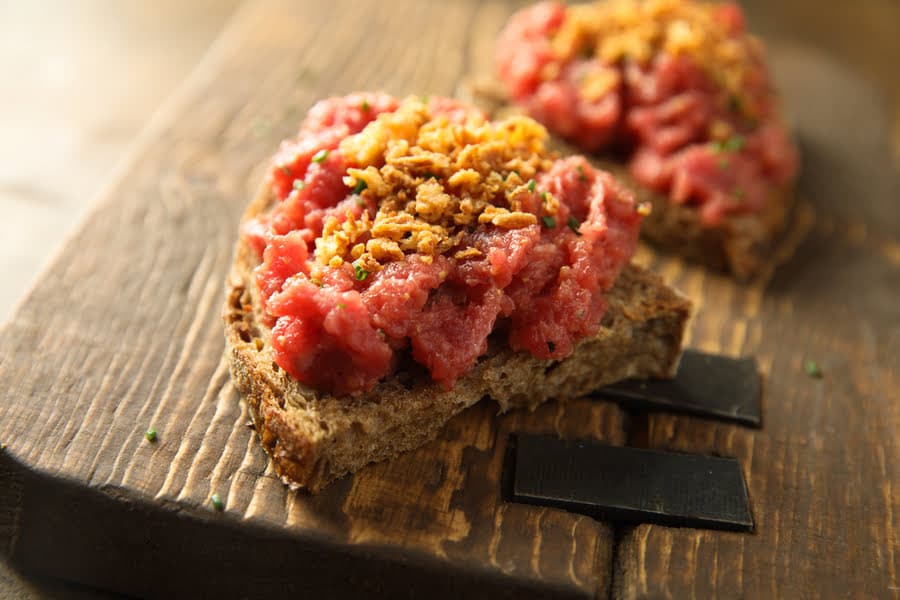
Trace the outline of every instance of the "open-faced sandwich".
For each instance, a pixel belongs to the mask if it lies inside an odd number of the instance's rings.
[[[488,395],[503,409],[536,406],[547,399],[574,397],[627,377],[669,377],[676,366],[689,303],[653,275],[629,263],[646,210],[619,182],[581,157],[559,157],[548,151],[545,127],[523,115],[492,123],[479,111],[443,97],[398,99],[383,94],[361,93],[321,101],[311,109],[297,136],[283,143],[264,186],[243,219],[224,315],[233,380],[245,397],[262,443],[285,482],[314,491],[338,477],[431,440],[451,417]]]
[[[499,76],[511,100],[561,138],[589,153],[637,191],[639,201],[651,202],[654,211],[643,223],[642,235],[654,244],[745,279],[763,270],[788,222],[793,202],[791,187],[797,171],[797,152],[780,117],[761,42],[746,32],[742,11],[733,3],[705,4],[688,0],[612,0],[568,6],[558,2],[544,2],[515,13],[498,38],[496,57]]]

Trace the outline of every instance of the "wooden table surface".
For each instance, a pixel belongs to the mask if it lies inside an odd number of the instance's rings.
[[[900,400],[896,391],[900,342],[900,184],[898,178],[900,83],[897,77],[899,4],[887,0],[835,5],[825,12],[812,2],[760,2],[748,7],[751,25],[770,42],[771,57],[805,155],[801,194],[817,211],[811,236],[767,287],[743,287],[644,250],[641,257],[698,302],[688,345],[711,351],[759,356],[766,380],[764,429],[757,431],[680,416],[629,414],[608,403],[586,400],[496,419],[485,403],[454,420],[438,441],[397,460],[368,468],[314,498],[288,493],[271,475],[224,368],[218,306],[238,215],[257,182],[265,159],[315,98],[359,88],[452,94],[459,80],[489,73],[492,38],[516,2],[397,2],[390,12],[377,2],[291,4],[256,0],[242,3],[206,56],[126,154],[121,146],[216,31],[232,7],[217,3],[134,11],[132,29],[111,43],[123,49],[127,95],[107,80],[64,115],[49,105],[5,99],[33,119],[10,129],[30,152],[3,149],[19,168],[0,174],[1,193],[14,201],[25,226],[3,230],[0,258],[24,272],[58,243],[28,244],[30,238],[60,240],[90,198],[111,155],[128,154],[86,220],[19,306],[0,337],[0,480],[0,532],[9,535],[3,549],[30,571],[128,593],[316,589],[350,580],[373,591],[397,591],[381,578],[400,571],[411,589],[437,582],[446,595],[467,588],[597,597],[700,597],[899,597]],[[751,535],[646,526],[619,528],[562,512],[502,503],[496,489],[506,432],[525,430],[738,457],[748,478],[758,532]],[[31,134],[42,110],[68,123],[42,126],[75,133],[95,122],[129,122],[111,144],[101,136],[41,156]],[[811,380],[801,370],[807,356],[823,365],[824,379]],[[184,576],[193,567],[216,571],[202,588]],[[214,490],[227,500],[224,515],[210,512],[207,499]],[[356,570],[348,575],[317,556],[339,555]],[[144,443],[140,433],[152,423],[161,433],[158,445]],[[140,30],[171,32],[171,40],[131,35]],[[153,72],[155,60],[177,62]]]

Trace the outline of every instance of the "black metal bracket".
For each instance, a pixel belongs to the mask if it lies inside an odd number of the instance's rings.
[[[739,463],[734,459],[612,446],[593,441],[567,441],[549,437],[515,433],[510,440],[515,450],[509,455],[515,463],[506,467],[513,473],[510,489],[510,501],[561,508],[605,520],[632,522],[648,522],[670,525],[742,531],[752,531],[754,526],[749,506],[747,488]]]
[[[659,410],[684,413],[736,422],[748,426],[759,427],[761,423],[761,405],[762,383],[755,358],[749,357],[737,359],[690,350],[684,350],[675,378],[670,380],[627,380],[602,388],[595,392],[596,396],[615,400],[626,408],[644,410]]]

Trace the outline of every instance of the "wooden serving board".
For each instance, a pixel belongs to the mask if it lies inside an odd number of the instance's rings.
[[[803,212],[811,231],[794,256],[766,285],[742,286],[643,249],[638,256],[694,299],[697,311],[687,344],[706,351],[759,357],[765,379],[764,427],[760,430],[666,414],[628,414],[614,404],[586,399],[495,417],[496,406],[486,401],[453,419],[437,441],[398,459],[369,467],[313,496],[288,491],[273,474],[228,376],[219,313],[238,220],[279,140],[293,132],[306,109],[319,97],[360,89],[451,94],[462,79],[490,72],[493,36],[517,4],[511,2],[431,1],[293,3],[258,0],[241,7],[190,80],[149,125],[87,220],[69,240],[2,330],[0,350],[0,548],[27,570],[137,596],[167,597],[284,595],[292,593],[461,596],[629,598],[698,597],[900,597],[900,380],[900,185],[882,98],[851,69],[814,46],[772,35],[770,52],[805,153],[800,193],[813,212]],[[736,456],[747,475],[757,532],[744,534],[648,526],[618,527],[558,510],[503,503],[498,492],[507,435],[515,431],[540,432],[657,448]],[[762,2],[749,16],[762,29],[784,34],[776,9]],[[805,359],[817,360],[825,376],[811,379],[802,367]],[[222,513],[210,506],[214,492],[225,501]],[[152,425],[159,433],[154,444],[142,435]],[[896,10],[884,2],[884,18]]]

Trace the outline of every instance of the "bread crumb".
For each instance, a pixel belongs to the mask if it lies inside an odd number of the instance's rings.
[[[388,262],[402,260],[407,253],[418,253],[429,263],[435,256],[453,251],[453,256],[472,258],[477,250],[459,247],[468,228],[479,224],[511,229],[537,224],[537,216],[523,210],[526,198],[523,194],[542,194],[534,185],[533,177],[540,172],[549,169],[555,156],[546,147],[547,133],[543,126],[530,118],[517,116],[493,124],[475,110],[460,121],[452,121],[444,114],[430,114],[428,106],[416,97],[404,101],[395,112],[381,114],[358,134],[346,138],[340,145],[340,151],[350,167],[343,181],[349,186],[363,188],[360,195],[377,207],[375,215],[365,210],[359,218],[348,212],[344,221],[329,217],[324,226],[322,236],[316,240],[315,258],[318,264],[338,267],[347,261],[371,272],[379,270]],[[543,211],[555,214],[559,202],[543,193]]]
[[[675,57],[686,56],[696,62],[733,98],[745,109],[752,109],[753,102],[745,102],[744,81],[755,64],[762,60],[762,46],[755,37],[746,34],[732,35],[716,17],[717,5],[689,0],[606,0],[599,2],[567,7],[565,20],[552,37],[551,44],[556,60],[549,62],[541,76],[548,80],[556,78],[562,66],[580,57],[595,56],[607,64],[615,64],[626,58],[644,65],[661,52]],[[599,99],[618,84],[616,72],[601,72],[586,76],[581,82],[581,93],[589,99]]]

